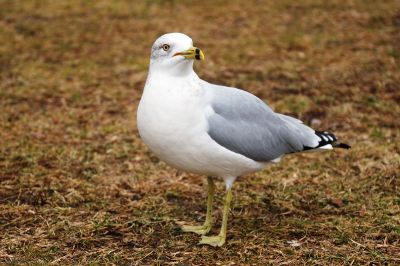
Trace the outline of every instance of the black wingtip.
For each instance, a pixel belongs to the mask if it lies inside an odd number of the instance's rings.
[[[337,148],[350,149],[351,147],[350,145],[343,143],[338,142],[338,141],[335,135],[326,131],[315,131],[315,135],[316,135],[321,139],[316,147],[313,147],[303,146],[303,151],[311,150],[320,148],[330,144],[332,147]]]
[[[343,143],[334,143],[331,145],[335,148],[337,148],[350,149],[351,147],[350,145]]]

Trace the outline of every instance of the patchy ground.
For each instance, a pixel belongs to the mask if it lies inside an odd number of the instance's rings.
[[[274,1],[157,1],[22,1],[0,0],[0,263],[13,265],[26,264],[128,264],[229,265],[233,264],[284,265],[316,264],[321,265],[400,264],[400,134],[400,7],[398,1]],[[141,142],[135,124],[135,114],[146,76],[150,45],[160,34],[173,31],[188,33],[205,53],[206,61],[195,64],[199,75],[212,82],[245,88],[265,100],[278,111],[298,117],[317,129],[331,130],[354,147],[348,151],[287,156],[280,164],[259,173],[240,178],[234,187],[234,199],[229,224],[229,233],[226,246],[218,248],[197,245],[199,236],[181,233],[175,221],[202,221],[205,214],[205,177],[178,172],[158,160]],[[224,186],[219,182],[216,215],[219,219]]]

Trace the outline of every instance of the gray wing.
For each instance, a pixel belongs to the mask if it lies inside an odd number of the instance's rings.
[[[219,144],[232,151],[243,155],[256,161],[270,161],[278,158],[284,154],[302,151],[306,147],[317,147],[321,139],[316,135],[314,130],[304,125],[300,120],[280,114],[276,113],[261,100],[255,96],[247,92],[238,89],[215,85],[203,81],[202,85],[211,95],[211,106],[214,111],[208,118],[209,125],[208,132],[211,138]]]

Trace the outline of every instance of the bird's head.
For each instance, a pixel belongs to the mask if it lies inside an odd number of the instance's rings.
[[[151,49],[150,66],[150,70],[162,71],[174,75],[184,75],[190,73],[193,69],[193,64],[194,60],[204,60],[204,54],[199,48],[193,47],[193,42],[191,38],[184,34],[180,33],[169,33],[161,36],[155,41]]]

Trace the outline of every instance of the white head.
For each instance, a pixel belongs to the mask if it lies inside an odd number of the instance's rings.
[[[169,33],[161,36],[155,41],[151,49],[150,66],[149,72],[160,71],[172,75],[187,75],[193,71],[193,63],[194,59],[203,60],[204,56],[201,50],[193,46],[193,42],[191,38],[184,34],[180,33]]]

